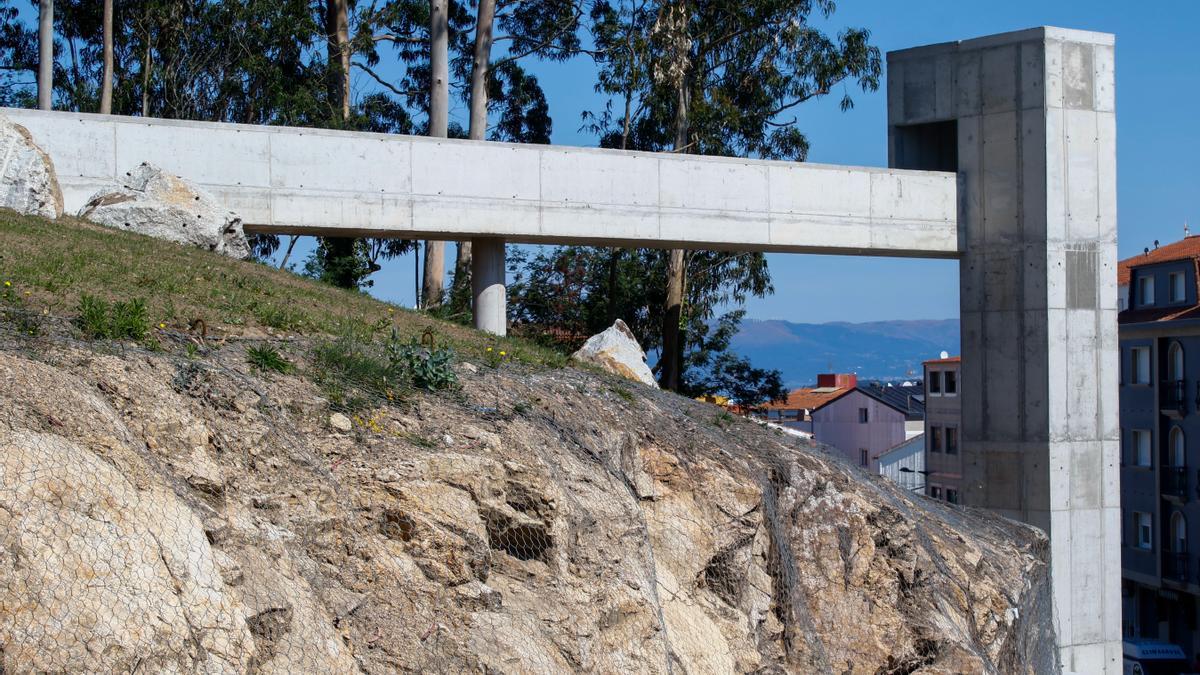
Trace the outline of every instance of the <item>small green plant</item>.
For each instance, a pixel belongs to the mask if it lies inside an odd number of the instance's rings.
[[[285,374],[294,371],[294,365],[283,357],[277,349],[269,345],[253,346],[247,350],[247,360],[251,367],[262,372],[270,371]]]
[[[508,352],[493,346],[488,346],[485,350],[484,356],[486,364],[493,368],[497,368],[506,361],[510,360]]]
[[[141,298],[136,298],[127,302],[115,302],[111,304],[94,296],[83,294],[79,300],[77,324],[85,336],[91,339],[128,339],[142,341],[150,334],[150,327],[145,300]]]
[[[713,417],[712,423],[719,428],[724,429],[730,427],[735,423],[737,418],[728,411],[722,411]]]
[[[636,400],[634,394],[626,388],[618,386],[611,387],[611,391],[627,403],[632,403]]]
[[[406,343],[402,342],[394,329],[386,347],[386,352],[390,368],[396,377],[407,380],[414,387],[432,390],[450,389],[458,386],[457,376],[452,367],[455,354],[452,348],[434,346],[431,338],[426,345],[414,339]]]
[[[265,326],[279,330],[290,331],[296,331],[304,327],[304,319],[303,315],[291,308],[272,304],[259,304],[254,307],[253,312],[259,323]]]
[[[26,337],[34,337],[40,334],[42,329],[42,323],[41,316],[27,307],[24,300],[12,286],[11,281],[6,281],[0,288],[0,322],[11,323],[15,328],[19,336]]]
[[[514,404],[514,412],[523,416],[528,415],[532,411],[532,407],[530,403],[525,401],[519,401]]]

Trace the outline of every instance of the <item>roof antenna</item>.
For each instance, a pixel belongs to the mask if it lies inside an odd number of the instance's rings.
[[[1159,248],[1159,240],[1155,239],[1157,240],[1154,240],[1154,247],[1155,249]]]
[[[1184,237],[1186,238],[1191,235],[1190,234],[1189,228],[1186,220],[1185,220],[1183,229],[1184,231]]]

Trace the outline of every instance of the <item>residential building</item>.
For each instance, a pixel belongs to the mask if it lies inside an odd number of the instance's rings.
[[[879,456],[920,432],[924,409],[918,387],[904,387],[873,384],[860,385],[854,374],[823,374],[818,376],[818,387],[793,390],[784,401],[765,405],[756,413],[769,421],[812,433],[815,440],[838,449],[848,460],[873,472],[879,471]]]
[[[1128,638],[1155,638],[1177,644],[1189,654],[1200,652],[1200,618],[1200,578],[1199,547],[1192,543],[1200,533],[1200,398],[1200,303],[1197,298],[1197,271],[1200,267],[1200,237],[1188,236],[1181,241],[1152,249],[1118,264],[1118,282],[1125,308],[1119,313],[1120,377],[1119,393],[1121,460],[1120,468],[1124,633]]]
[[[927,479],[926,495],[952,503],[958,503],[961,492],[962,470],[962,460],[960,449],[961,405],[959,394],[960,356],[942,358],[924,361],[925,410],[924,425]]]
[[[879,474],[888,478],[910,492],[926,493],[926,459],[925,438],[924,434],[918,434],[881,453],[878,459]]]

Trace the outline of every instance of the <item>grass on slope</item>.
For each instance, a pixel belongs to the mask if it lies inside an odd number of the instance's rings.
[[[258,263],[234,260],[218,254],[100,226],[69,217],[51,221],[0,209],[0,284],[9,282],[8,290],[30,307],[61,317],[75,318],[82,296],[93,296],[112,303],[144,298],[150,324],[185,333],[196,318],[205,321],[209,335],[262,335],[266,330],[305,335],[334,335],[380,329],[390,324],[402,338],[419,338],[427,328],[433,328],[438,342],[448,344],[462,355],[486,359],[501,349],[514,360],[531,364],[559,366],[565,362],[563,354],[519,340],[495,337],[371,298],[364,293],[336,288]]]

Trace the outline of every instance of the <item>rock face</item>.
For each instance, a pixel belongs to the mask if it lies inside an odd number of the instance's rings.
[[[589,338],[581,348],[572,355],[572,359],[582,362],[596,365],[611,373],[657,388],[658,386],[651,370],[645,362],[645,355],[633,333],[622,320],[617,319],[613,326],[600,333]]]
[[[127,173],[122,184],[93,195],[79,213],[80,217],[104,225],[210,250],[237,258],[248,258],[250,251],[239,215],[222,208],[211,194],[187,180],[167,173],[152,165],[144,163]]]
[[[405,407],[358,412],[352,434],[330,429],[328,405],[304,379],[279,374],[260,380],[247,369],[242,346],[231,345],[196,361],[168,354],[103,355],[64,336],[35,351],[18,349],[0,326],[0,577],[0,671],[236,672],[1045,673],[1057,668],[1050,618],[1047,539],[1036,530],[986,514],[915,497],[814,447],[750,423],[713,417],[711,407],[647,388],[620,397],[605,379],[575,370],[525,372],[512,365],[463,373],[461,393],[412,399]]]
[[[24,214],[31,214],[53,219],[63,214],[63,199],[52,162],[48,155],[36,145],[27,129],[0,114],[0,207],[12,209]]]

